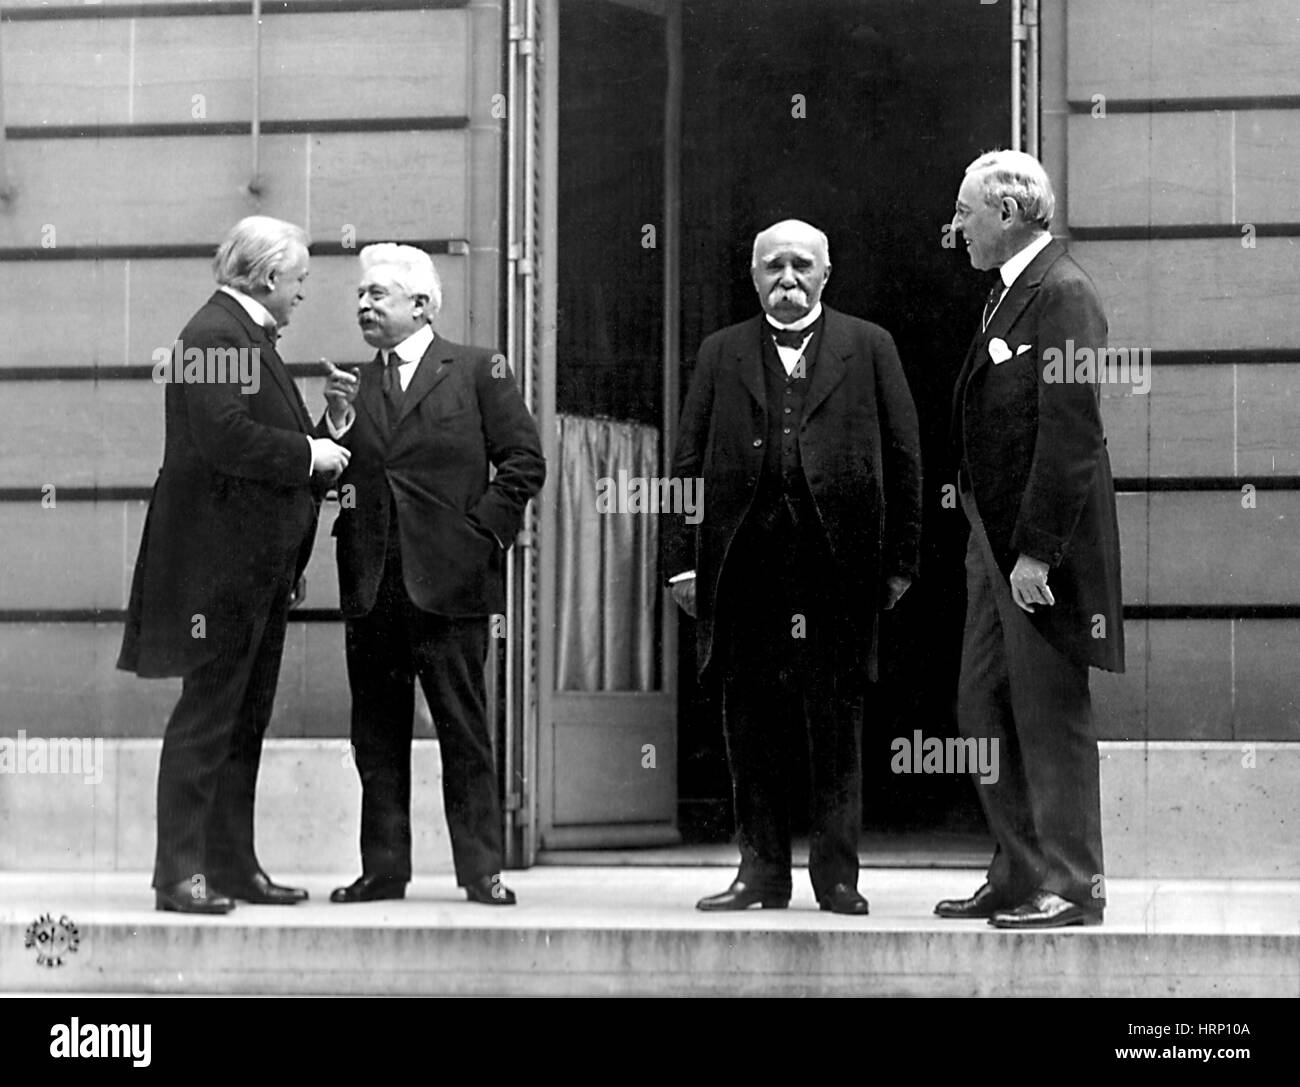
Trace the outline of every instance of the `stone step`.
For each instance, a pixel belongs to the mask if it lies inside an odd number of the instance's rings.
[[[341,906],[328,903],[328,891],[352,875],[276,877],[309,888],[311,901],[291,908],[241,905],[227,917],[197,918],[154,911],[146,873],[7,873],[0,876],[0,992],[190,994],[1081,996],[1300,996],[1300,881],[1112,880],[1105,925],[1034,933],[1004,933],[979,922],[941,921],[930,913],[936,899],[972,892],[980,877],[968,871],[868,869],[859,881],[873,912],[860,920],[820,912],[800,871],[790,909],[707,915],[693,909],[696,898],[723,889],[732,874],[728,870],[691,868],[544,868],[506,874],[521,903],[501,910],[468,903],[450,875],[417,878],[403,901]],[[58,965],[42,965],[24,938],[45,916],[56,945],[76,929],[77,948],[64,950]]]

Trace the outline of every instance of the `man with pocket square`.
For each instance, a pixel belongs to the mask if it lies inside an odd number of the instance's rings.
[[[958,725],[962,736],[997,743],[1002,769],[996,781],[974,783],[997,846],[985,882],[971,898],[940,901],[935,911],[941,917],[984,920],[1003,929],[1035,929],[1101,923],[1105,905],[1097,743],[1090,702],[1088,668],[1123,671],[1124,657],[1119,548],[1114,490],[1100,415],[1099,351],[1106,347],[1107,323],[1093,283],[1049,232],[1055,202],[1050,181],[1038,160],[1022,152],[1000,151],[983,155],[968,166],[958,194],[953,229],[963,235],[973,267],[998,271],[954,392],[951,436],[959,468],[959,496],[971,527],[966,559],[968,598],[958,698]]]
[[[382,243],[362,249],[357,318],[364,338],[379,354],[356,375],[330,365],[324,428],[353,454],[339,482],[340,510],[335,525],[341,604],[346,624],[346,657],[352,696],[351,737],[362,785],[361,877],[330,896],[338,904],[403,897],[411,875],[410,788],[415,679],[421,683],[438,732],[442,761],[443,791],[457,880],[471,902],[511,906],[516,896],[499,880],[503,859],[502,826],[484,683],[490,615],[504,611],[504,556],[519,530],[527,504],[544,482],[545,468],[537,429],[502,355],[444,340],[430,326],[442,303],[441,286],[431,258],[415,247]]]

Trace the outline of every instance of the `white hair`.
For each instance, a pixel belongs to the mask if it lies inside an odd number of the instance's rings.
[[[995,150],[981,155],[966,168],[965,174],[981,173],[979,180],[980,192],[989,204],[999,204],[1005,197],[1011,197],[1019,207],[1025,221],[1049,230],[1055,207],[1055,198],[1051,183],[1041,163],[1033,156],[1021,151]]]
[[[829,243],[827,235],[819,229],[804,221],[795,219],[787,219],[773,224],[758,233],[754,238],[751,255],[751,268],[756,268],[759,263],[758,255],[759,241],[765,235],[777,230],[791,230],[807,234],[819,245],[826,264],[830,266]]]
[[[245,293],[266,287],[269,274],[292,264],[294,246],[308,247],[307,235],[301,227],[285,221],[265,216],[250,216],[239,221],[217,249],[213,262],[213,272],[218,285],[231,287]]]
[[[382,267],[388,270],[393,283],[412,297],[419,295],[428,299],[428,308],[430,320],[441,309],[442,301],[441,283],[432,258],[429,254],[413,246],[390,243],[377,243],[365,247],[358,253],[363,276],[377,268]]]

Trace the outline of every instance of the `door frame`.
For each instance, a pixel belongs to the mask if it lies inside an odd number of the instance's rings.
[[[551,487],[534,499],[520,544],[509,557],[506,688],[506,862],[513,867],[533,865],[542,849],[668,844],[681,840],[676,825],[677,609],[666,591],[661,600],[661,688],[653,692],[584,693],[556,691],[554,632],[558,589],[554,555],[559,524]],[[559,140],[559,6],[562,0],[507,0],[506,38],[509,121],[506,139],[506,317],[509,356],[540,430],[548,465],[560,463],[556,422],[556,351]],[[556,770],[551,739],[558,716],[590,725],[599,724],[607,706],[657,727],[669,726],[674,739],[665,769],[673,775],[674,812],[668,822],[556,826],[553,788]],[[663,290],[663,410],[659,473],[670,476],[680,398],[680,327],[682,36],[682,0],[605,0],[663,18],[667,64],[664,125]],[[1012,100],[1011,147],[1040,155],[1040,0],[1011,0]]]
[[[669,592],[660,594],[660,689],[649,692],[557,692],[554,629],[559,602],[555,561],[558,518],[551,486],[532,503],[532,518],[510,560],[508,571],[505,770],[507,863],[513,867],[532,866],[541,850],[663,844],[680,842],[676,821],[677,614]],[[553,469],[560,461],[556,423],[559,86],[559,0],[509,0],[507,21],[506,248],[506,320],[509,357],[540,428],[544,455]],[[557,824],[554,730],[560,720],[583,727],[638,727],[673,740],[656,753],[656,772],[671,776],[671,809],[661,821]],[[670,474],[679,402],[680,276],[681,0],[605,0],[663,18],[668,67],[665,107],[664,206],[658,239],[663,259],[662,381],[663,395],[659,472]]]

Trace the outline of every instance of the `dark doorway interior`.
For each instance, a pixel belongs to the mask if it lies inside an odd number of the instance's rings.
[[[667,76],[663,19],[607,0],[565,0],[560,4],[559,133],[556,402],[558,412],[663,425],[663,260],[657,232],[662,225],[664,200],[664,99]]]
[[[703,336],[758,311],[748,269],[751,238],[763,227],[786,216],[807,219],[827,231],[834,271],[824,299],[831,305],[881,324],[895,336],[920,414],[926,475],[923,577],[883,628],[882,680],[864,738],[864,827],[887,833],[979,833],[984,823],[967,779],[891,773],[893,737],[952,735],[963,609],[965,524],[959,511],[941,506],[942,486],[956,478],[946,447],[950,391],[988,285],[944,235],[963,167],[982,150],[1007,144],[1010,127],[1010,32],[1006,7],[960,0],[692,0],[684,5],[682,316],[683,395]],[[662,222],[663,22],[602,0],[566,0],[561,4],[560,219],[557,399],[560,410],[658,423],[661,416],[660,251],[642,245],[644,226]],[[686,841],[721,842],[731,834],[730,791],[717,707],[694,683],[692,623],[680,625],[679,816]],[[795,793],[806,777],[795,767]]]
[[[958,511],[941,507],[942,485],[956,478],[946,448],[950,393],[987,286],[957,249],[944,246],[944,231],[963,169],[981,150],[1006,145],[1010,128],[1009,22],[1004,7],[949,0],[823,0],[801,3],[700,1],[686,4],[683,201],[683,354],[688,366],[707,332],[750,316],[758,309],[748,272],[750,242],[759,229],[786,216],[807,219],[829,234],[833,273],[824,298],[833,307],[883,324],[896,338],[921,419],[926,486],[923,574],[898,612],[883,621],[882,683],[864,735],[864,827],[876,831],[980,831],[984,825],[972,787],[965,778],[893,774],[891,740],[898,736],[955,734],[954,702],[964,604],[964,523]],[[729,786],[715,705],[690,683],[693,648],[690,624],[683,624],[680,809],[687,840],[716,840],[730,833]]]

